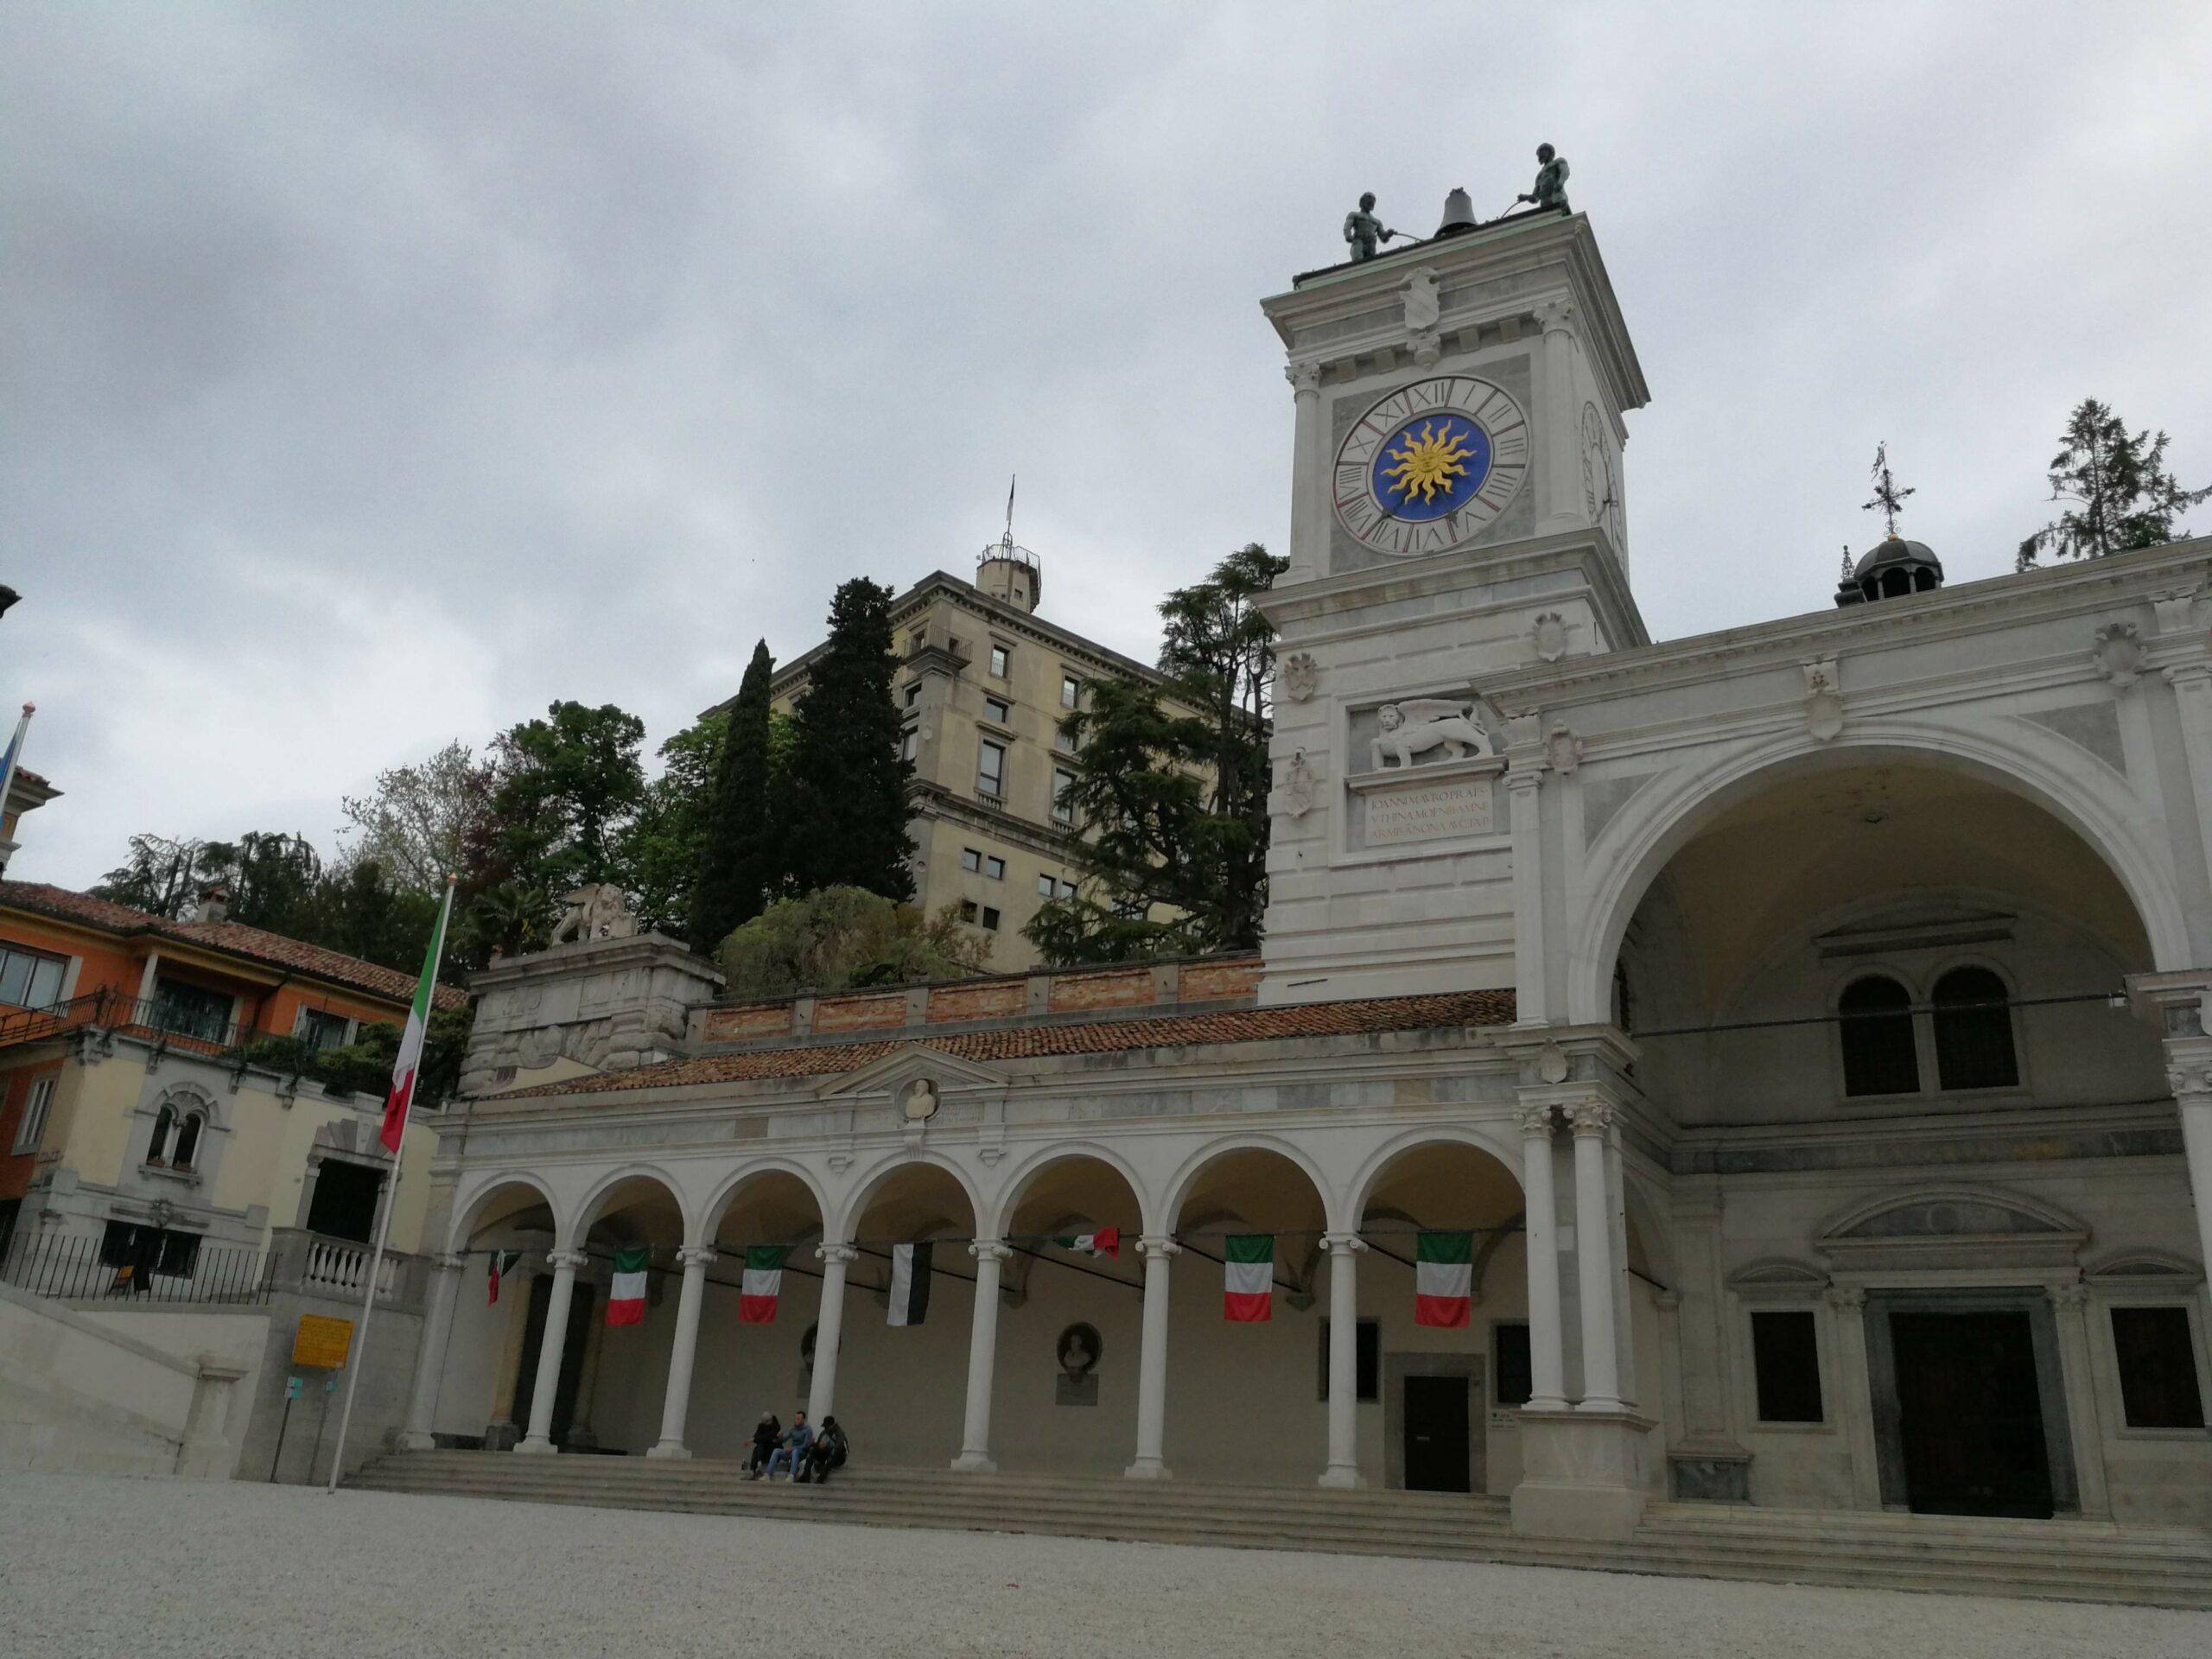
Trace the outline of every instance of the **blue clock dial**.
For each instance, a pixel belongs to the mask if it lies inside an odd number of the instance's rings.
[[[1359,542],[1379,553],[1411,556],[1442,551],[1478,536],[1511,502],[1529,473],[1529,435],[1527,417],[1517,402],[1499,386],[1471,376],[1452,375],[1413,383],[1385,397],[1366,410],[1339,445],[1332,478],[1334,504],[1340,524]]]

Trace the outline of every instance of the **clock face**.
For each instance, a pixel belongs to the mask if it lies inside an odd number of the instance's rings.
[[[1619,498],[1618,477],[1605,434],[1604,423],[1594,404],[1586,404],[1582,423],[1582,467],[1586,504],[1592,525],[1604,524],[1617,547],[1621,540],[1622,513]]]
[[[1527,416],[1512,397],[1490,382],[1465,376],[1446,376],[1417,382],[1392,393],[1364,413],[1339,447],[1332,477],[1337,514],[1347,531],[1367,548],[1387,554],[1413,556],[1438,552],[1467,540],[1485,528],[1512,499],[1527,475],[1529,453]]]

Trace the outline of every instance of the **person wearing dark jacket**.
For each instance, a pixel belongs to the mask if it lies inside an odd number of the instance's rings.
[[[800,1480],[826,1483],[831,1471],[843,1465],[849,1452],[849,1440],[833,1415],[825,1417],[810,1446],[806,1471],[796,1478]]]
[[[748,1478],[759,1479],[769,1458],[778,1446],[782,1434],[781,1424],[772,1413],[763,1414],[753,1433],[746,1465]]]

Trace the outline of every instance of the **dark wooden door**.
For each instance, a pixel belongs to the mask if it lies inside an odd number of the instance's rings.
[[[1985,1313],[1892,1313],[1890,1318],[1899,1411],[1899,1432],[1910,1509],[1921,1513],[2048,1517],[2054,1512],[2053,1487],[2028,1313],[1993,1311]]]
[[[1404,1484],[1406,1490],[1470,1492],[1469,1379],[1465,1377],[1407,1376],[1404,1380]]]
[[[549,1437],[556,1446],[564,1445],[574,1420],[575,1402],[591,1322],[594,1286],[580,1281],[574,1285]],[[550,1305],[552,1281],[550,1275],[539,1274],[531,1282],[520,1368],[517,1376],[513,1419],[526,1433],[534,1397],[537,1372]]]

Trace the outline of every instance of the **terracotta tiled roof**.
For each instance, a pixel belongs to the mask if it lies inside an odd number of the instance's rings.
[[[819,1046],[798,1045],[702,1057],[501,1093],[496,1100],[847,1073],[899,1049],[924,1045],[963,1058],[988,1061],[1305,1037],[1344,1035],[1452,1027],[1503,1027],[1516,1017],[1512,990],[1484,990],[1124,1020],[1071,1021],[919,1036],[887,1041]]]
[[[41,883],[0,880],[0,907],[10,907],[121,935],[151,935],[307,975],[404,1005],[412,1002],[416,976],[323,947],[232,922],[179,922],[86,894]],[[465,991],[441,985],[435,993],[437,1007],[457,1007],[467,1004]]]

